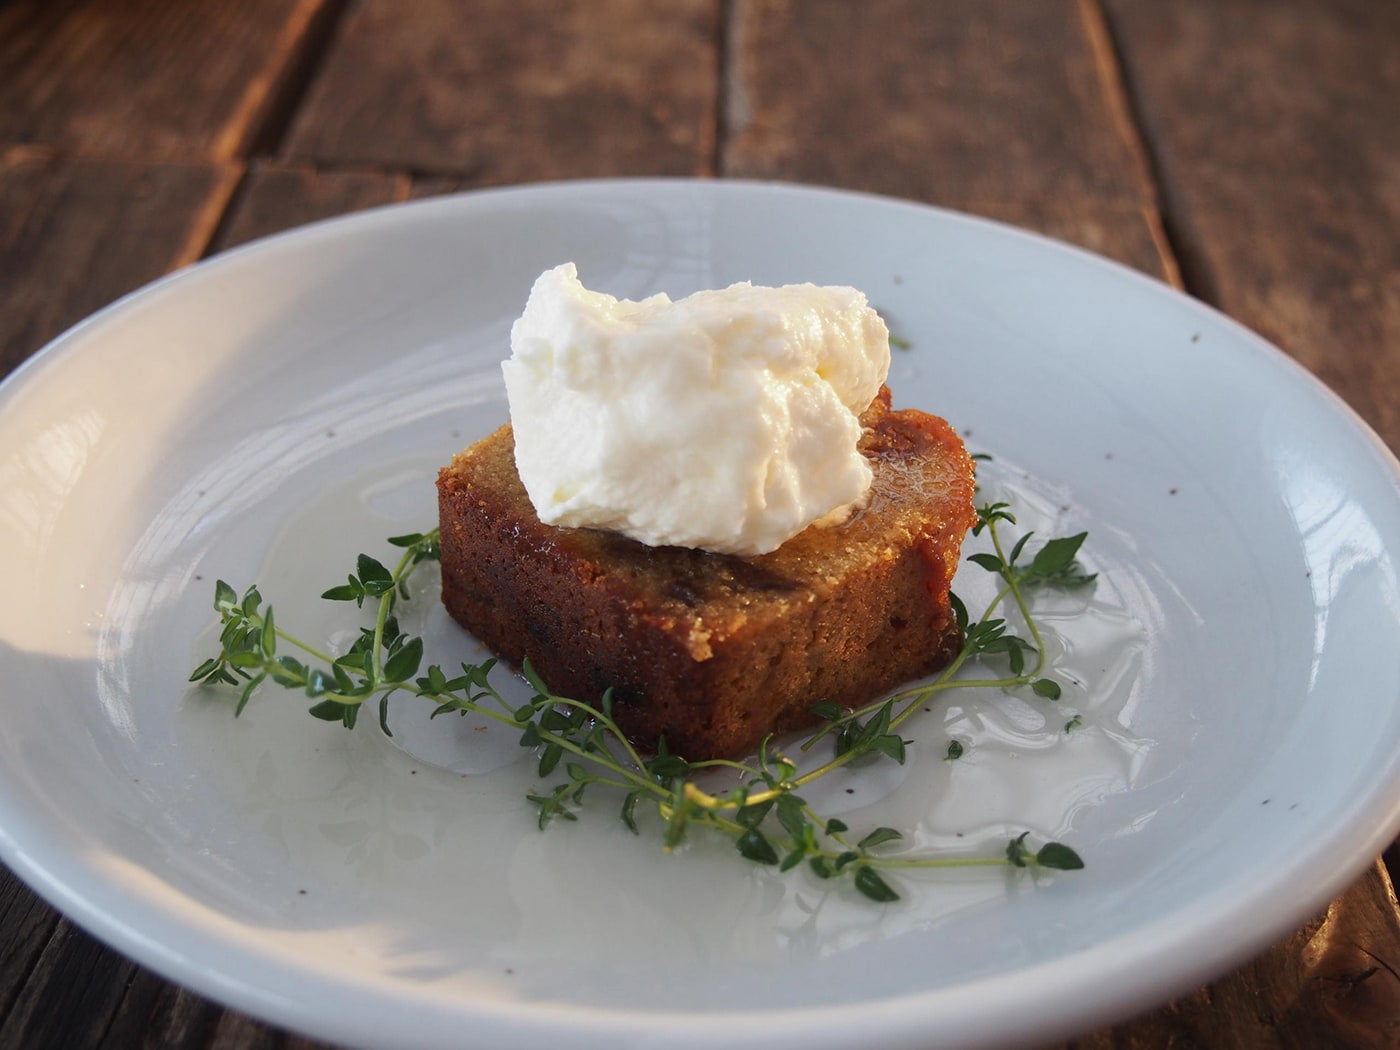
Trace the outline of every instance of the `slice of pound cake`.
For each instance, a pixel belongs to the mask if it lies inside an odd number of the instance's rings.
[[[518,476],[509,424],[458,455],[438,476],[444,603],[453,617],[505,661],[518,667],[526,657],[556,694],[595,703],[611,687],[618,724],[641,748],[653,748],[663,736],[670,750],[691,760],[739,756],[754,751],[765,736],[813,724],[812,705],[825,701],[852,708],[948,663],[960,642],[948,595],[964,536],[974,522],[974,467],[959,437],[944,420],[916,410],[890,410],[887,388],[861,417],[860,451],[873,470],[873,482],[863,503],[840,524],[812,524],[771,552],[746,557],[678,546],[649,546],[615,531],[542,524]]]

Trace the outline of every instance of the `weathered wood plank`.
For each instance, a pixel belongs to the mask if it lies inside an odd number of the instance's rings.
[[[1244,175],[1272,184],[1328,177],[1368,189],[1375,196],[1393,196],[1397,192],[1389,162],[1400,148],[1397,102],[1400,97],[1400,65],[1395,48],[1400,36],[1400,5],[1362,0],[1201,0],[1165,5],[1105,0],[1110,22],[1137,91],[1140,117],[1157,150],[1160,167],[1174,182],[1183,180],[1191,169],[1213,176]]]
[[[1392,3],[1237,0],[1166,5],[1109,0],[1110,23],[1129,72],[1130,87],[1162,180],[1168,222],[1193,290],[1276,342],[1341,394],[1396,449],[1400,449],[1400,213],[1400,6]]]
[[[58,915],[40,900],[8,870],[0,868],[0,941],[4,946],[0,959],[0,1018],[8,1013],[59,921]]]
[[[236,1047],[240,1050],[334,1050],[328,1045],[277,1029],[233,1011],[225,1011],[220,1016],[207,1045],[213,1050]]]
[[[365,171],[324,171],[275,163],[258,162],[251,167],[212,246],[213,250],[222,250],[303,224],[409,198],[414,182],[408,175]]]
[[[114,1014],[130,976],[136,972],[136,965],[111,951],[61,919],[0,1025],[0,1047],[89,1047],[97,1044]]]
[[[475,185],[618,174],[703,174],[713,170],[720,0],[674,0],[663,5],[644,0],[483,0],[469,5],[442,0],[420,0],[409,19],[395,0],[366,0],[346,17],[323,69],[294,124],[285,157],[315,164],[406,168],[422,172],[464,175]]]
[[[103,157],[145,160],[207,159],[227,160],[241,155],[280,100],[280,87],[295,74],[308,44],[340,6],[338,0],[255,0],[234,4],[213,0],[126,0],[122,2],[13,0],[0,5],[0,144],[45,144]]]
[[[239,174],[234,166],[126,163],[65,159],[47,150],[18,148],[0,154],[0,376],[5,373],[59,332],[122,295],[172,269],[197,259],[210,239]]]
[[[988,4],[970,0],[878,0],[866,5],[833,0],[738,0],[731,20],[727,124],[730,133],[721,150],[724,175],[798,179],[942,203],[954,197],[1028,202],[1083,198],[1144,204],[1150,194],[1125,126],[1115,113],[1083,6],[1073,0]]]
[[[1181,281],[1157,219],[1147,169],[1125,102],[1109,42],[1096,7],[1073,0],[1031,4],[986,5],[970,0],[879,0],[870,6],[818,0],[739,0],[729,28],[728,131],[721,153],[724,174],[816,182],[919,199],[1005,221],[1069,241],[1174,283]]]
[[[110,1050],[128,1050],[133,1047],[202,1047],[215,1045],[210,1038],[225,1011],[220,1007],[143,969],[137,969],[126,984],[123,995],[100,1041],[92,1045]]]

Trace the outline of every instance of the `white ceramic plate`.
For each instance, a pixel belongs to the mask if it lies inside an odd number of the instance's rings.
[[[916,205],[817,190],[721,183],[644,182],[559,185],[474,194],[370,213],[272,239],[183,272],[117,304],[49,346],[0,390],[0,652],[6,731],[0,742],[0,821],[4,860],[50,901],[123,952],[209,995],[296,1029],[363,1046],[687,1046],[725,1042],[779,1047],[1008,1045],[1094,1027],[1203,981],[1277,939],[1346,886],[1397,831],[1400,767],[1396,464],[1375,438],[1305,372],[1237,325],[1154,282],[1051,241]],[[226,701],[186,689],[185,674],[209,648],[213,580],[261,584],[284,625],[315,635],[350,629],[314,597],[387,536],[433,523],[435,467],[506,417],[496,365],[534,275],[572,258],[590,285],[631,297],[751,281],[849,282],[865,290],[912,346],[895,354],[896,402],[940,411],[998,458],[987,479],[1042,530],[1090,530],[1086,559],[1103,574],[1093,597],[1046,607],[1068,689],[1060,704],[997,695],[958,697],[921,718],[911,763],[854,776],[820,795],[852,824],[896,823],[926,846],[995,850],[1020,829],[1072,843],[1088,868],[1042,880],[1000,871],[900,877],[903,902],[882,908],[802,873],[784,878],[704,841],[673,858],[621,828],[608,806],[541,835],[520,795],[534,780],[513,742],[464,718],[425,723],[406,711],[395,742],[313,721],[292,694],[262,694],[236,723]],[[417,608],[435,660],[479,656],[426,596]],[[950,736],[969,746],[963,760],[943,761]]]

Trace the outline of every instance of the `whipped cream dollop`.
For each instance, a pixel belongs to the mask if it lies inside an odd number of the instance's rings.
[[[635,302],[584,289],[571,262],[542,273],[511,333],[511,356],[503,365],[514,433],[516,466],[535,510],[546,524],[613,529],[649,545],[677,545],[739,555],[766,554],[814,522],[842,520],[867,492],[873,473],[857,447],[861,429],[858,419],[884,383],[890,360],[888,328],[859,291],[848,287],[734,285],[673,301],[663,293]]]

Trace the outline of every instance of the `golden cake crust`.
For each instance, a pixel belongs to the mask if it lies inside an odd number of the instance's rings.
[[[554,693],[594,702],[610,686],[614,692],[614,716],[634,741],[649,748],[663,735],[671,751],[692,760],[751,753],[766,735],[811,724],[810,707],[822,700],[855,707],[947,663],[960,642],[947,597],[963,537],[973,523],[973,465],[960,440],[945,420],[914,410],[890,411],[886,389],[866,413],[861,448],[873,467],[874,481],[866,504],[841,525],[808,528],[771,553],[747,558],[676,547],[649,547],[615,532],[541,524],[516,473],[509,424],[457,455],[438,477],[444,603],[453,617],[505,661],[518,667],[526,657]]]

